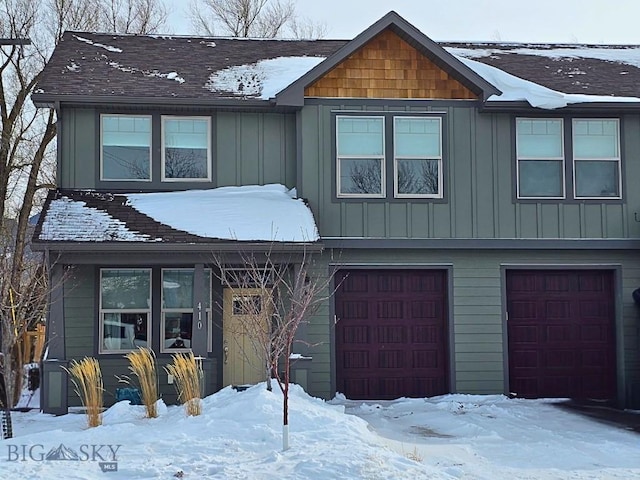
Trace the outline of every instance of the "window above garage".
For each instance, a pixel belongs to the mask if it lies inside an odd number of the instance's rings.
[[[620,140],[620,123],[618,119],[548,118],[516,118],[516,167],[517,177],[516,190],[518,199],[555,199],[559,200],[622,199]]]
[[[440,116],[427,115],[417,116],[383,114],[385,115],[339,115],[335,116],[336,134],[336,197],[341,198],[406,198],[443,199],[443,185],[442,120]]]

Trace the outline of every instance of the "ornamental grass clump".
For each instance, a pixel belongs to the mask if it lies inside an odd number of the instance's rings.
[[[185,405],[186,412],[188,416],[196,416],[201,414],[201,399],[203,391],[203,372],[201,364],[194,356],[191,351],[187,354],[174,354],[172,357],[172,363],[165,367],[166,372],[174,377],[176,389],[178,393],[178,400]]]
[[[124,356],[130,361],[129,370],[137,377],[140,388],[142,403],[144,404],[147,418],[157,418],[158,385],[155,354],[148,348],[144,347],[128,353]],[[126,383],[130,383],[129,378],[125,378]]]
[[[102,376],[100,366],[96,358],[86,357],[80,361],[72,360],[67,371],[71,376],[72,381],[75,386],[75,391],[79,396],[86,410],[87,419],[89,427],[95,427],[102,424],[103,395],[104,389]]]

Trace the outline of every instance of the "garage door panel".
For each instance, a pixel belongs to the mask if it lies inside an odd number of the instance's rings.
[[[507,304],[508,316],[507,327],[509,362],[509,390],[523,397],[562,397],[615,399],[615,321],[613,272],[602,270],[582,270],[552,271],[536,270],[524,271],[515,270],[507,272]]]
[[[335,297],[338,320],[336,327],[336,376],[337,390],[354,399],[389,399],[404,396],[431,396],[446,393],[447,366],[446,361],[446,272],[438,270],[362,270],[339,272],[338,277],[357,278],[350,284],[346,279],[337,290]],[[367,303],[367,308],[360,306],[354,316],[353,304]],[[342,312],[353,313],[349,316],[340,316]],[[366,310],[366,319],[360,314]]]

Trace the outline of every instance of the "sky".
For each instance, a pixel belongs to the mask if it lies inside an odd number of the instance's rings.
[[[447,40],[560,43],[640,44],[640,29],[638,23],[640,16],[640,0],[294,0],[299,15],[326,24],[328,39],[351,39],[387,13],[394,10],[432,39],[443,41]],[[170,24],[174,34],[192,34],[185,10],[188,0],[164,0],[171,6]]]

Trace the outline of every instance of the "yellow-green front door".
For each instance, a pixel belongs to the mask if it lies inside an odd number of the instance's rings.
[[[266,336],[269,331],[269,316],[262,311],[265,304],[263,300],[264,292],[259,289],[225,288],[223,296],[223,386],[256,384],[265,380],[266,364],[264,345]],[[257,308],[249,308],[250,302],[256,302]]]

